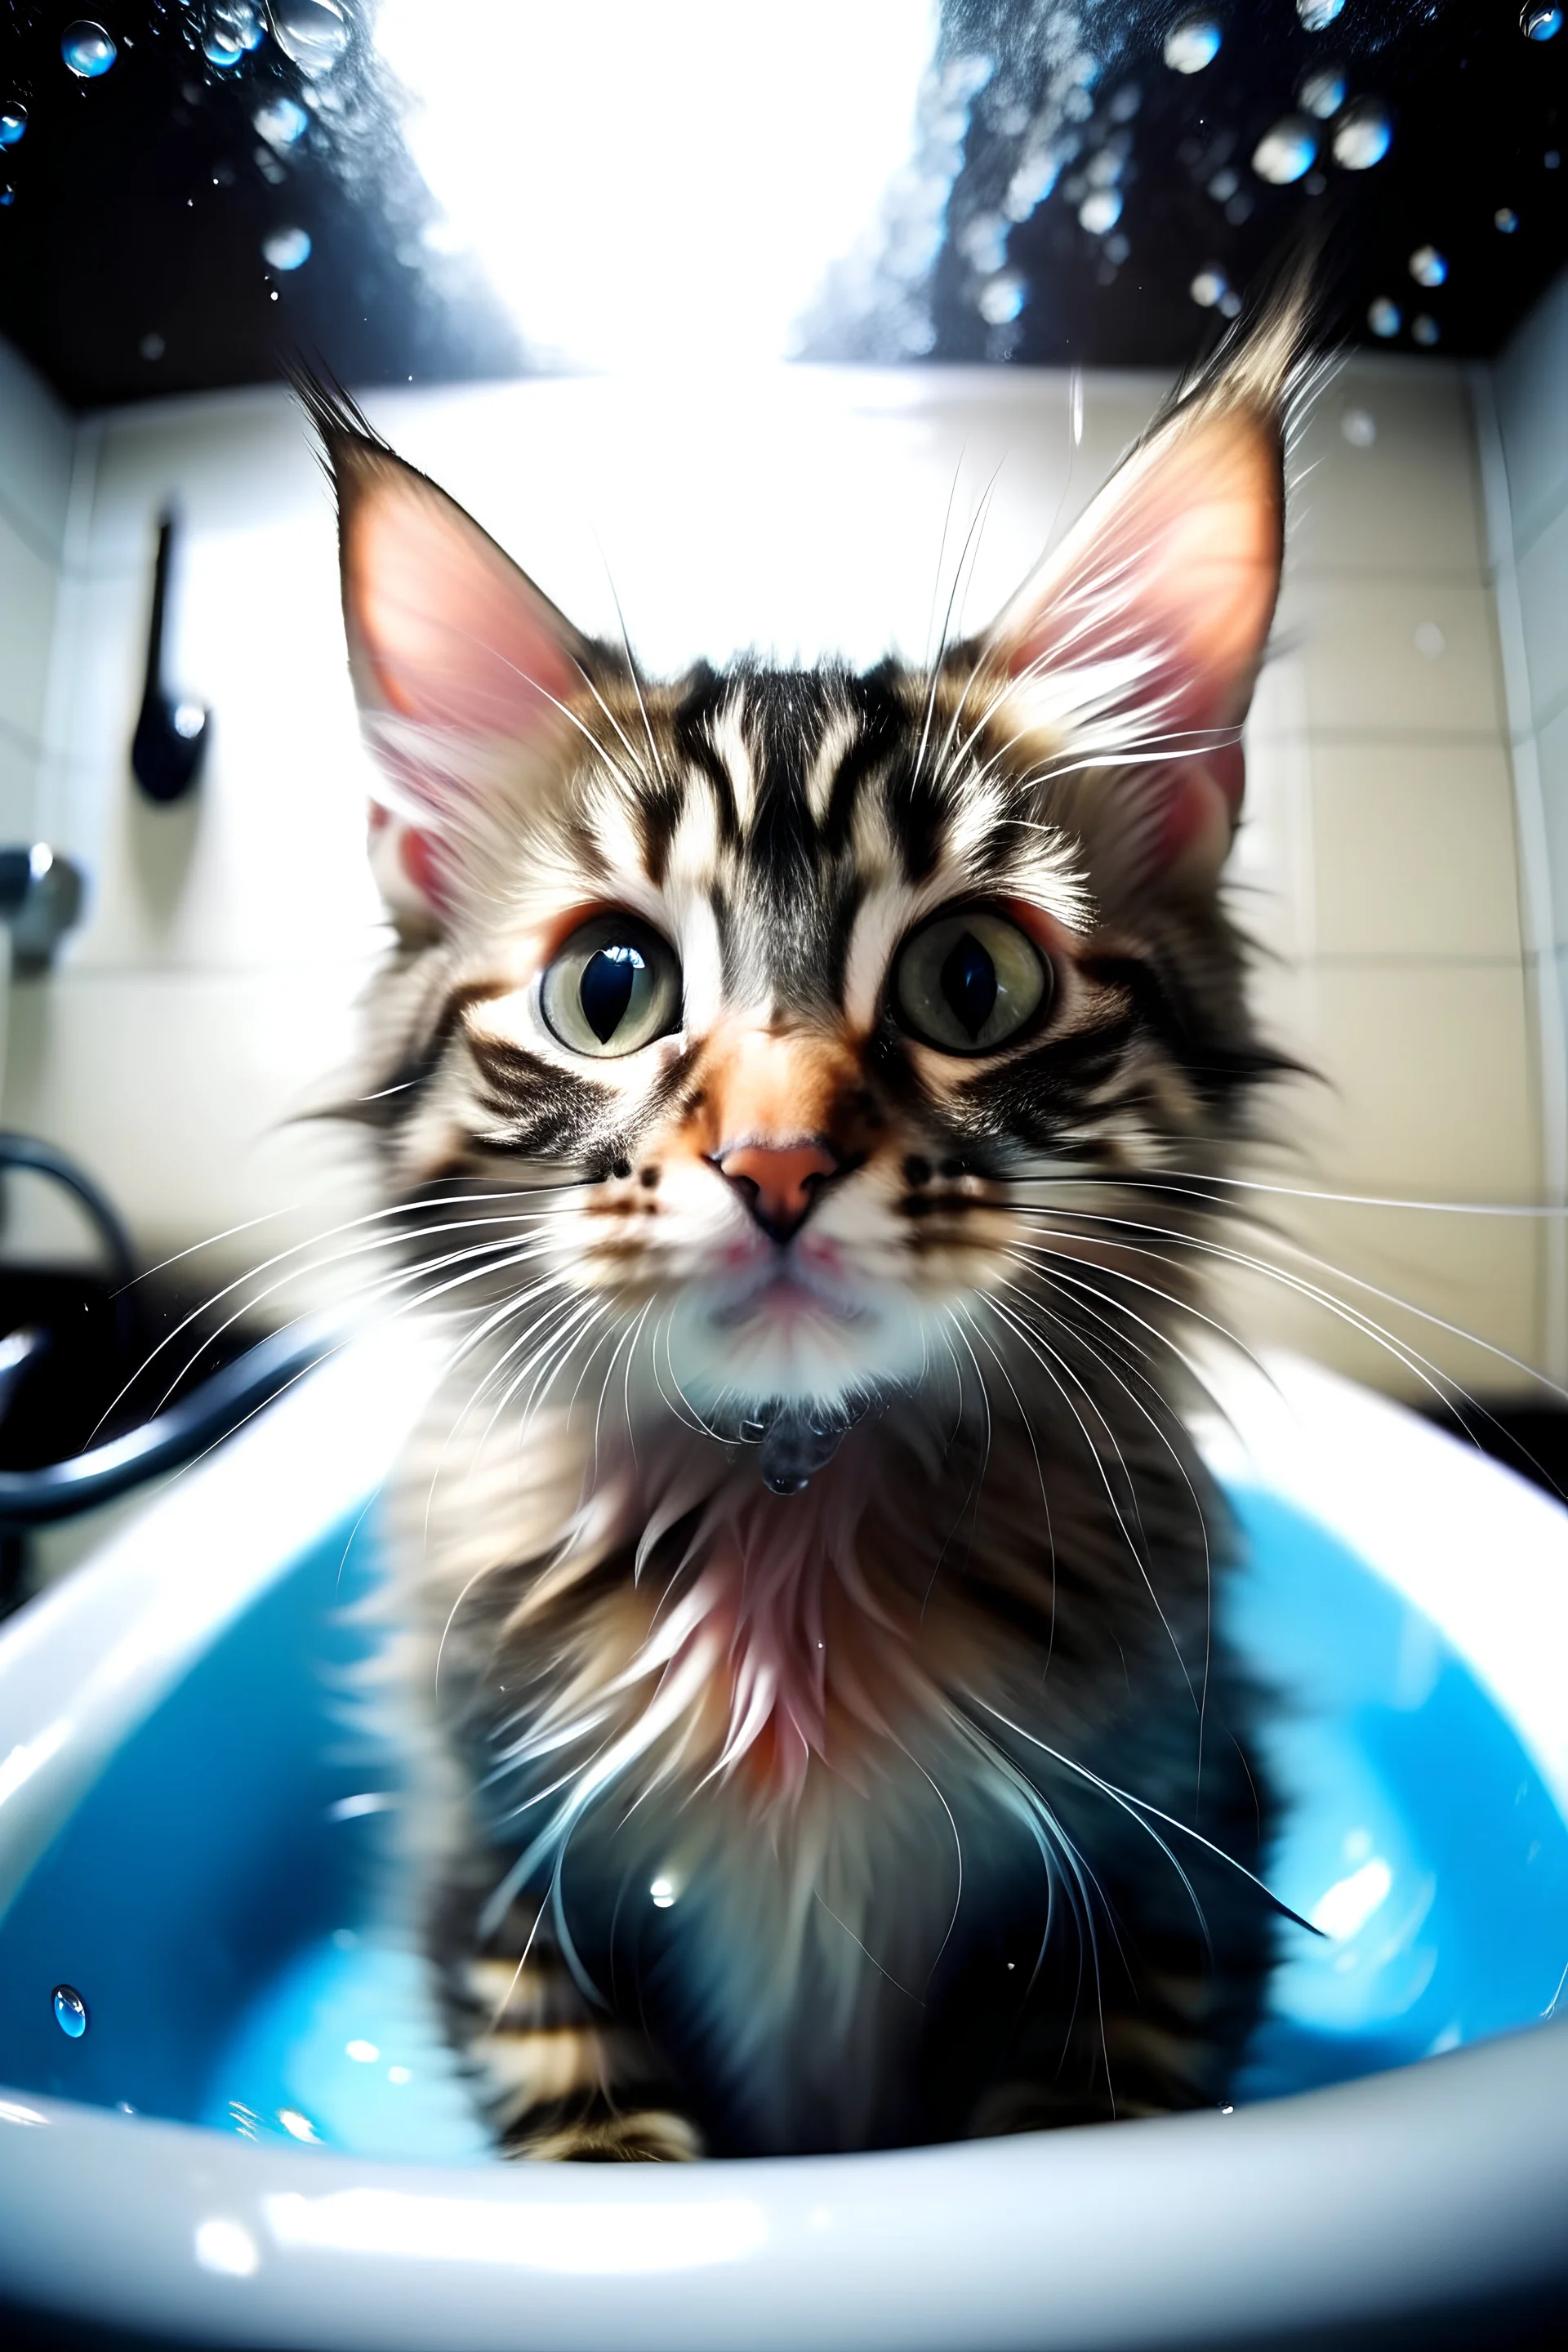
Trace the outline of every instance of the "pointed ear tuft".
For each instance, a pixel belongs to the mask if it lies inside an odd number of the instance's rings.
[[[1267,314],[1259,329],[1173,400],[1082,518],[994,625],[988,642],[1005,719],[1019,734],[1047,738],[1073,766],[1122,771],[1121,801],[1142,875],[1207,887],[1218,875],[1239,814],[1244,784],[1240,733],[1275,611],[1283,551],[1285,418],[1303,342],[1302,307],[1295,299]]]

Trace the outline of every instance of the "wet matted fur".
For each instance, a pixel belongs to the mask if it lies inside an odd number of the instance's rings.
[[[666,684],[573,628],[474,522],[332,398],[313,403],[340,499],[345,614],[356,690],[386,782],[372,845],[402,942],[373,994],[363,1092],[415,1286],[451,1318],[451,1366],[402,1472],[400,1580],[422,1831],[412,1864],[450,2024],[509,2154],[598,2158],[866,2147],[1161,2111],[1220,2100],[1266,1990],[1272,1912],[1258,1881],[1272,1814],[1248,1738],[1254,1704],[1213,1620],[1232,1534],[1181,1419],[1205,1242],[1226,1216],[1224,1177],[1273,1061],[1255,1033],[1219,874],[1242,803],[1240,732],[1279,588],[1287,409],[1300,373],[1300,312],[1284,303],[1181,394],[994,627],[920,669],[701,667]]]

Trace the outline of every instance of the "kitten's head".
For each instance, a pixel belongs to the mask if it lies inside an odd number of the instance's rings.
[[[1239,734],[1277,599],[1282,530],[1282,411],[1296,349],[1281,319],[1172,406],[987,635],[945,650],[932,671],[700,667],[670,685],[644,680],[625,654],[583,637],[461,509],[333,404],[317,409],[340,496],[344,597],[353,680],[386,783],[372,850],[405,946],[381,992],[375,1094],[398,1187],[499,1194],[475,1264],[564,1364],[626,1367],[726,1426],[787,1409],[831,1425],[887,1388],[942,1375],[979,1343],[978,1301],[1000,1317],[1040,1241],[1042,1203],[1070,1257],[1105,1257],[1099,1215],[1157,1171],[1202,1175],[1237,1123],[1258,1055],[1242,1001],[1239,950],[1217,893],[1243,792]]]

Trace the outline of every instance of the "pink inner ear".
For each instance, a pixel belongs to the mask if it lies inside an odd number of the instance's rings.
[[[461,509],[412,471],[379,469],[353,496],[344,516],[344,598],[362,700],[424,726],[475,736],[537,733],[582,683],[568,625],[522,573]]]

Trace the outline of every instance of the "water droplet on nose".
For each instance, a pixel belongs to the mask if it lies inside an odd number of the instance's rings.
[[[1556,5],[1529,5],[1521,13],[1521,25],[1525,37],[1534,42],[1544,42],[1552,39],[1562,28],[1562,10]]]
[[[1398,306],[1386,297],[1381,297],[1374,299],[1369,307],[1367,314],[1368,323],[1373,333],[1384,339],[1388,339],[1397,334],[1403,322],[1402,313]]]
[[[67,27],[61,37],[60,47],[62,59],[69,70],[79,79],[97,79],[108,72],[116,60],[118,50],[114,40],[102,26],[89,20],[76,20]]]
[[[51,1998],[55,2018],[62,2032],[72,2039],[79,2039],[88,2032],[89,2013],[84,1999],[71,1986],[62,1983],[55,1988]]]
[[[335,0],[272,0],[271,16],[274,34],[283,52],[309,76],[329,73],[343,54],[349,40],[349,27]]]
[[[1297,0],[1297,11],[1300,20],[1306,30],[1311,32],[1322,31],[1340,16],[1345,0]]]
[[[1216,308],[1229,289],[1224,272],[1216,266],[1211,265],[1198,273],[1191,282],[1189,289],[1191,299],[1202,308]]]
[[[1424,245],[1411,254],[1408,264],[1409,273],[1415,282],[1425,288],[1433,289],[1442,286],[1447,280],[1448,269],[1446,258],[1432,245]]]
[[[275,149],[285,150],[297,143],[308,128],[310,118],[306,110],[291,98],[280,97],[258,109],[253,117],[254,127],[260,137]]]
[[[263,241],[262,255],[270,267],[284,272],[291,272],[300,268],[309,257],[312,248],[311,238],[307,231],[298,226],[288,226],[276,231]]]
[[[9,100],[0,105],[0,149],[16,145],[25,135],[27,125],[27,110],[20,100]]]
[[[1494,226],[1500,233],[1511,235],[1516,232],[1520,225],[1518,214],[1510,208],[1505,206],[1498,209],[1494,214]]]
[[[1303,79],[1299,91],[1300,104],[1305,110],[1320,120],[1326,120],[1335,114],[1343,104],[1346,92],[1345,76],[1338,67],[1331,66],[1315,69]]]
[[[1386,155],[1392,142],[1392,127],[1386,110],[1378,100],[1367,99],[1355,101],[1345,110],[1335,127],[1331,142],[1334,160],[1344,169],[1359,171],[1372,168]]]
[[[1212,19],[1203,16],[1193,16],[1182,21],[1166,35],[1163,52],[1165,63],[1172,70],[1189,76],[1204,70],[1219,52],[1222,39],[1220,28]]]
[[[1280,119],[1259,142],[1252,156],[1252,168],[1262,178],[1275,184],[1289,184],[1301,178],[1314,163],[1318,150],[1317,131],[1310,120],[1298,114]]]
[[[1440,338],[1440,330],[1436,320],[1427,314],[1418,314],[1412,321],[1411,332],[1417,344],[1428,348],[1436,345]]]

